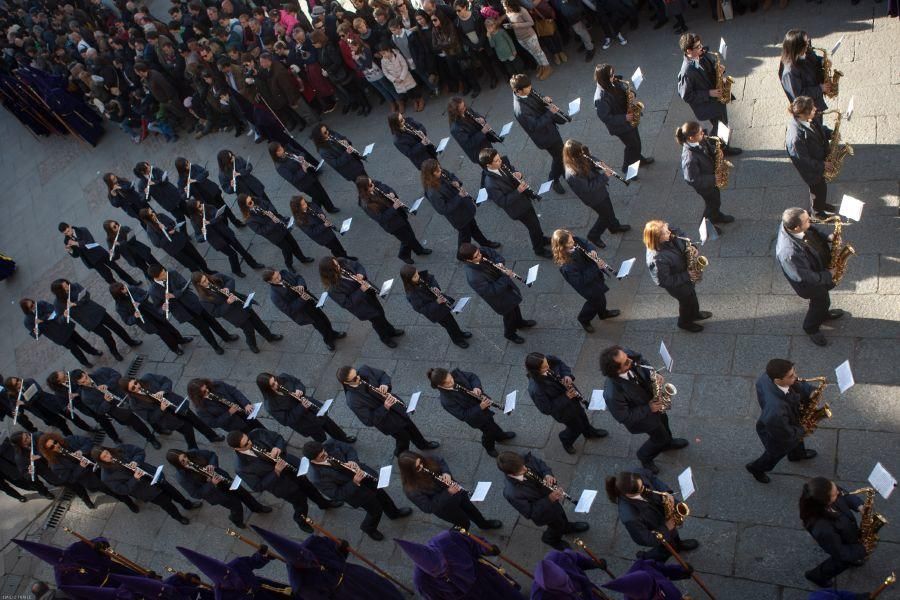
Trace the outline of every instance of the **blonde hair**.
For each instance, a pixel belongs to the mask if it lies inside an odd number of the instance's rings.
[[[643,232],[643,242],[647,249],[657,251],[661,244],[661,237],[662,231],[666,224],[663,220],[651,220],[646,223]]]
[[[565,229],[558,229],[553,232],[551,239],[551,249],[554,263],[559,266],[572,262],[569,254],[566,250],[566,246],[570,240],[574,240],[574,235],[569,231]]]

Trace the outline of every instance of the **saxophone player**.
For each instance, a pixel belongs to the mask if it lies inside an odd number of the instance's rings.
[[[594,78],[597,85],[594,97],[594,104],[598,117],[606,126],[610,135],[618,137],[625,147],[622,168],[623,173],[627,172],[627,167],[635,162],[640,161],[641,166],[653,164],[654,158],[642,156],[642,144],[638,124],[641,115],[635,115],[628,111],[629,106],[627,95],[630,86],[628,82],[615,75],[615,68],[608,64],[600,64],[595,67]]]
[[[700,332],[704,327],[696,322],[710,318],[713,313],[699,310],[699,303],[694,285],[700,278],[701,274],[699,270],[690,270],[687,254],[690,242],[679,229],[671,229],[668,224],[660,220],[651,220],[644,226],[643,239],[646,249],[646,261],[651,277],[656,285],[666,290],[679,304],[678,327],[689,332]]]
[[[810,210],[817,218],[824,218],[837,210],[833,204],[827,203],[827,184],[824,173],[833,166],[827,159],[832,131],[816,118],[819,111],[813,99],[808,96],[799,96],[791,104],[789,110],[792,118],[788,118],[785,143],[787,154],[803,180],[809,188]]]
[[[663,377],[643,364],[641,355],[614,344],[601,353],[599,362],[601,372],[607,377],[603,394],[611,414],[615,420],[623,424],[629,432],[634,434],[645,433],[650,437],[637,451],[637,456],[644,468],[655,474],[659,472],[658,468],[653,459],[663,451],[686,448],[690,443],[685,439],[673,437],[666,412],[666,408],[654,392],[653,378],[656,377],[658,386],[661,390],[665,384]]]
[[[792,102],[803,95],[812,98],[818,112],[817,121],[822,124],[821,112],[828,108],[824,98],[825,94],[832,92],[832,83],[820,82],[823,67],[821,58],[814,53],[811,41],[806,30],[792,29],[786,33],[783,41],[781,59],[778,72],[782,87],[789,101]]]
[[[800,518],[804,527],[829,557],[813,569],[805,572],[806,579],[819,586],[829,588],[834,586],[834,577],[852,566],[861,566],[867,557],[865,546],[860,541],[860,530],[853,512],[858,512],[863,502],[859,496],[850,494],[825,477],[814,477],[804,484],[799,503]]]
[[[719,122],[728,124],[727,105],[721,101],[721,91],[717,86],[717,59],[711,57],[707,48],[703,46],[701,36],[695,33],[685,33],[681,35],[679,43],[684,57],[681,69],[678,75],[678,93],[691,108],[698,122],[708,120],[711,124],[711,131],[715,132]],[[738,155],[743,151],[738,147],[727,146],[723,149],[726,155]]]
[[[806,210],[798,207],[787,208],[783,213],[776,243],[776,257],[788,282],[799,297],[809,300],[809,306],[803,322],[803,328],[813,343],[819,346],[827,346],[827,340],[820,331],[820,326],[826,321],[841,318],[845,313],[840,309],[830,309],[830,297],[829,292],[835,285],[833,280],[835,269],[827,267],[830,257],[829,235],[812,226],[809,214]]]
[[[665,562],[670,556],[669,552],[655,537],[654,532],[661,532],[674,549],[680,552],[693,550],[699,547],[699,541],[692,539],[681,539],[675,521],[665,508],[664,502],[666,494],[672,495],[674,492],[670,486],[659,479],[646,469],[638,469],[634,471],[619,472],[616,476],[606,478],[605,489],[610,502],[617,505],[619,518],[635,544],[649,548],[637,552],[637,558]],[[673,503],[675,498],[669,496]]]
[[[716,225],[734,222],[734,217],[721,212],[721,194],[716,175],[716,145],[707,135],[698,122],[691,121],[685,123],[676,130],[675,139],[682,147],[682,171],[684,179],[703,199],[705,206],[703,216]],[[715,231],[720,232],[717,226]],[[728,168],[724,166],[719,168]]]
[[[758,482],[765,483],[771,482],[767,472],[772,470],[786,455],[790,461],[813,459],[817,454],[816,450],[805,449],[804,440],[805,431],[799,420],[801,407],[808,401],[814,388],[810,383],[799,380],[793,363],[787,360],[776,358],[768,362],[764,373],[756,380],[756,396],[762,412],[756,424],[756,431],[765,449],[763,455],[744,466]]]

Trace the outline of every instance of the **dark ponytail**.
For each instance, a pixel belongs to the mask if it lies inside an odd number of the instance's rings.
[[[449,374],[448,370],[441,368],[432,368],[427,371],[426,375],[430,382],[431,388],[437,389],[444,381]]]
[[[692,137],[700,131],[700,124],[695,121],[686,122],[675,131],[675,138],[679,145],[685,145],[689,137]]]
[[[610,502],[617,504],[621,496],[637,494],[639,490],[639,483],[643,483],[640,475],[632,472],[621,472],[616,476],[608,477],[605,481],[605,489]]]

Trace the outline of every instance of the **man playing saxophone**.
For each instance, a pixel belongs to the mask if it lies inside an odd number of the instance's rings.
[[[828,160],[829,142],[833,133],[816,116],[818,112],[813,99],[807,96],[800,96],[791,103],[789,110],[792,118],[788,119],[785,144],[787,153],[801,177],[809,188],[810,210],[817,218],[824,218],[837,210],[833,204],[827,203],[827,183],[825,177],[826,171],[833,171],[834,165]]]
[[[798,207],[791,207],[783,212],[776,243],[776,257],[788,282],[799,297],[809,300],[809,307],[803,322],[803,328],[813,343],[819,346],[827,346],[827,340],[820,331],[820,326],[826,321],[840,318],[846,313],[840,309],[830,309],[830,298],[829,291],[835,286],[834,277],[836,270],[828,267],[831,255],[829,235],[818,228],[813,228],[808,211]]]
[[[794,364],[788,360],[776,358],[769,361],[765,372],[756,380],[756,396],[762,412],[756,424],[756,431],[765,449],[763,455],[744,466],[758,482],[769,483],[771,478],[767,475],[786,455],[789,461],[798,461],[814,458],[817,454],[816,450],[806,449],[804,443],[805,430],[801,423],[800,416],[804,406],[809,400],[814,388],[811,384],[798,378]]]

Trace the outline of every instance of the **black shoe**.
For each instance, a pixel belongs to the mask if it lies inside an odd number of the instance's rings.
[[[695,320],[704,320],[709,319],[712,315],[713,314],[709,311],[699,311],[697,316]]]
[[[478,525],[479,529],[486,530],[499,529],[503,527],[502,521],[495,519],[491,519],[484,522],[483,525]]]
[[[738,155],[742,153],[742,149],[738,147],[726,146],[724,149],[724,154],[727,156],[733,156]]]
[[[691,551],[697,549],[700,545],[698,541],[694,539],[681,539],[677,545],[677,549],[680,551]]]
[[[837,213],[837,207],[833,204],[829,203],[825,203],[824,207],[824,211],[831,213]]]
[[[184,354],[184,350],[180,348],[176,348],[173,352],[178,356],[183,356]]]
[[[259,354],[260,350],[256,344],[248,344],[249,350],[255,354]]]
[[[121,354],[117,352],[113,352],[112,355],[117,361],[122,361],[125,359],[124,358]]]
[[[245,278],[246,276],[246,274],[242,271],[233,271],[233,274],[237,277],[241,278]]]
[[[465,349],[469,347],[469,343],[462,339],[458,339],[458,340],[455,339],[451,341],[459,347]]]
[[[631,226],[627,224],[621,224],[618,226],[609,228],[610,233],[616,234],[621,233],[627,232],[627,231],[631,230]]]
[[[485,243],[481,245],[483,246],[491,249],[495,249],[501,247],[502,244],[498,242],[492,241],[488,241]]]
[[[640,166],[645,166],[653,164],[656,160],[652,157],[641,157],[640,162]]]
[[[811,334],[808,334],[810,339],[815,345],[823,347],[827,346],[828,342],[824,335],[820,332],[816,332]]]
[[[424,447],[420,447],[419,449],[424,450],[431,450],[436,449],[440,447],[440,443],[432,440],[433,441],[427,441]]]
[[[235,521],[230,519],[230,520],[234,526],[240,529],[246,529],[246,524],[243,522]]]
[[[195,510],[201,508],[203,504],[202,501],[188,501],[187,505],[185,507],[186,509],[191,510]]]
[[[20,496],[13,496],[21,503],[25,503],[27,502],[27,498],[24,497],[24,496],[18,495]]]
[[[88,369],[92,368],[95,366],[91,363],[89,362],[88,362],[81,363],[83,367],[84,367]]]
[[[127,345],[131,347],[136,347],[140,346],[143,342],[142,340],[131,340],[127,342]]]
[[[583,322],[579,321],[579,322],[584,330],[589,333],[593,333],[596,331],[590,322]]]
[[[334,206],[329,207],[331,208],[327,207],[325,209],[327,213],[334,214],[341,212],[341,208]]]
[[[194,337],[190,336],[184,336],[177,342],[180,344],[186,344],[191,343],[194,339]]]
[[[465,339],[469,339],[474,335],[470,332],[462,332],[462,337]]]
[[[505,338],[516,344],[523,344],[526,340],[520,336],[516,334],[512,335]]]
[[[92,510],[96,509],[96,505],[93,501],[89,500],[83,500],[84,503],[87,508]]]
[[[429,248],[423,248],[423,250],[415,253],[420,256],[425,256],[429,255],[433,253],[433,250]]]
[[[400,256],[399,258],[405,263],[409,265],[415,264],[414,261],[411,256]]]
[[[666,18],[665,19],[657,21],[655,23],[653,27],[654,30],[657,30],[665,26],[669,20],[670,19]]]
[[[570,544],[564,540],[560,540],[552,543],[544,541],[549,545],[556,550],[563,552],[564,551],[571,548]]]
[[[819,579],[814,576],[815,570],[806,571],[804,575],[807,580],[815,584],[820,587],[825,588],[829,588],[834,586],[835,582],[834,578],[823,580]]]
[[[734,222],[735,218],[731,215],[720,213],[719,215],[711,220],[713,223],[722,224],[726,224]]]
[[[489,448],[491,449],[486,449],[487,454],[491,457],[496,458],[499,454],[499,452],[495,449],[497,448]]]
[[[523,320],[518,326],[518,328],[531,328],[537,325],[537,322],[534,320],[528,319],[530,320]]]
[[[552,258],[552,253],[548,250],[544,248],[539,248],[541,249],[534,250],[534,254],[537,256],[545,258]]]
[[[43,491],[39,491],[39,495],[44,498],[53,500],[56,498],[55,497],[49,490],[45,489]]]
[[[803,455],[798,457],[794,457],[788,456],[788,460],[792,462],[798,462],[798,461],[811,459],[817,456],[817,451],[810,449],[805,449]]]
[[[239,336],[235,334],[227,334],[223,339],[226,341],[231,342],[239,340]]]
[[[347,334],[346,332],[335,332],[334,338],[335,340],[342,339],[346,338]]]
[[[690,323],[683,325],[678,325],[679,328],[694,333],[699,332],[704,330],[703,326],[696,323]]]
[[[263,506],[259,509],[251,512],[253,512],[263,514],[267,514],[272,512],[273,508],[270,506]]]
[[[841,309],[833,309],[828,311],[828,316],[827,314],[826,320],[835,320],[841,318],[847,313]]]
[[[334,508],[338,508],[344,505],[344,502],[340,500],[330,500],[325,503],[325,505],[319,507],[323,510],[326,510]]]
[[[610,309],[599,315],[599,318],[603,320],[616,317],[620,315],[621,311],[618,309]]]
[[[249,262],[247,263],[249,267],[255,270],[257,270],[265,268],[265,265],[261,263],[256,262],[250,263]]]
[[[131,512],[136,514],[140,512],[140,510],[139,506],[132,502],[126,505],[128,506],[128,507]]]
[[[513,439],[516,437],[516,433],[511,431],[506,431],[508,432],[504,432],[496,439],[499,441],[505,441]]]
[[[214,352],[218,355],[222,355],[224,354],[224,350],[222,347],[217,345],[213,347]]]
[[[353,435],[346,435],[343,440],[339,440],[345,443],[352,444],[356,442],[357,440],[357,436]]]
[[[161,445],[160,441],[156,438],[151,438],[153,439],[148,440],[152,447],[157,450],[161,449]]]
[[[376,529],[369,531],[364,532],[372,539],[376,541],[381,541],[384,539],[384,535]]]
[[[642,460],[641,463],[642,467],[649,470],[652,474],[659,474],[660,470],[653,459],[645,461]]]
[[[595,55],[596,51],[596,49],[595,48],[585,52],[585,62],[591,62]]]
[[[670,442],[666,448],[666,450],[675,450],[682,449],[688,446],[689,444],[688,440],[681,438],[673,438]]]
[[[404,335],[405,331],[402,329],[396,329],[396,327],[390,335],[392,337],[399,337]]]
[[[560,194],[565,194],[565,189],[561,183],[558,179],[552,181],[551,187],[555,193]]]
[[[585,522],[577,521],[575,522],[570,522],[567,528],[567,533],[580,533],[585,532],[589,530],[589,524]]]
[[[390,348],[395,348],[397,347],[397,343],[390,339],[381,339],[382,343],[383,343]]]
[[[563,444],[563,448],[565,452],[571,455],[577,454],[576,453],[576,449],[573,447],[575,446]]]
[[[283,335],[279,334],[272,334],[267,340],[267,341],[272,342],[277,342],[283,340]]]
[[[307,264],[312,263],[315,259],[312,257],[306,256],[304,256],[300,258],[300,262],[303,264]]]
[[[335,349],[336,349],[334,344],[333,341],[326,341],[324,342],[327,348],[331,351],[335,351]]]
[[[413,514],[412,508],[407,507],[402,507],[404,508],[399,508],[397,514],[393,517],[389,518],[395,519],[404,518],[408,517]]]
[[[585,436],[586,438],[593,439],[608,437],[609,433],[607,430],[600,428],[596,428],[592,427]]]
[[[310,534],[313,534],[314,532],[313,528],[308,524],[304,521],[299,521],[301,522],[297,522],[298,526],[301,530]],[[346,115],[347,109],[345,106],[344,112]]]
[[[758,482],[766,484],[770,483],[771,479],[767,474],[763,472],[757,471],[751,468],[751,464],[746,464],[745,468]]]

